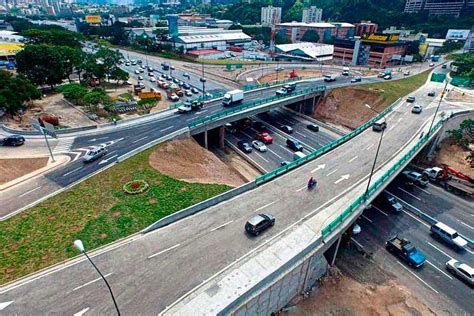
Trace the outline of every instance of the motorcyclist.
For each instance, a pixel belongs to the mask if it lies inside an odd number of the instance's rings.
[[[310,189],[316,185],[317,184],[316,180],[312,177],[311,176],[308,182],[308,189]]]

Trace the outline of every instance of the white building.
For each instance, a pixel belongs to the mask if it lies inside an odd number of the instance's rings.
[[[262,7],[261,10],[261,24],[264,25],[273,25],[281,23],[281,7],[277,7],[269,6],[267,7]]]
[[[302,18],[302,22],[307,23],[316,23],[321,22],[322,18],[322,9],[315,7],[317,6],[312,6],[309,8],[303,9]]]
[[[191,50],[213,49],[214,50],[225,51],[231,46],[237,46],[245,49],[251,46],[251,37],[239,30],[208,29],[190,28],[188,29],[180,29],[175,43],[176,47],[182,47],[185,53]]]
[[[23,36],[19,35],[18,34],[17,32],[5,30],[0,30],[0,42],[5,43],[23,43],[25,40]]]

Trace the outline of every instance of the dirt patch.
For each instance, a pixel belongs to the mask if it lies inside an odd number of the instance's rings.
[[[231,149],[227,148],[225,150],[213,149],[213,152],[227,165],[238,174],[240,175],[242,179],[246,182],[254,181],[257,177],[261,175],[261,172],[255,168],[246,161],[238,154]]]
[[[449,138],[445,138],[438,146],[439,149],[435,158],[434,164],[437,166],[441,166],[442,164],[446,164],[474,178],[474,170],[466,159],[466,158],[470,153],[469,149],[463,147],[457,144],[454,139]]]
[[[191,138],[166,142],[160,146],[150,155],[149,160],[150,165],[161,173],[180,180],[196,183],[209,183],[226,184],[232,186],[237,186],[241,185],[245,182],[239,175],[220,160],[212,153],[204,149]]]
[[[290,74],[292,70],[283,70],[285,71],[280,71],[277,75],[276,71],[275,73],[268,74],[263,76],[264,77],[259,78],[259,82],[262,83],[279,80],[284,80],[290,78]],[[311,77],[311,78],[318,77],[322,77],[325,73],[329,73],[331,72],[326,72],[323,70],[322,72],[318,70],[295,70],[297,75],[300,77],[306,78]]]
[[[317,107],[313,115],[314,118],[340,125],[353,129],[362,124],[374,116],[374,112],[364,105],[368,104],[377,111],[382,111],[389,103],[380,95],[375,91],[369,91],[363,88],[349,87],[350,88],[336,89],[332,90],[322,101]]]
[[[308,298],[300,302],[289,315],[407,315],[436,315],[433,311],[420,301],[410,290],[403,286],[368,259],[363,257],[353,249],[342,249],[337,262],[338,267],[331,268],[327,277],[322,280],[322,286],[310,294]]]
[[[0,184],[3,184],[27,174],[43,167],[47,165],[48,160],[47,156],[42,158],[36,158],[14,159],[0,159]]]

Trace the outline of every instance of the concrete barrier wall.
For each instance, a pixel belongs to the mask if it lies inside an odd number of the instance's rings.
[[[42,135],[39,131],[35,130],[27,130],[13,129],[8,127],[4,125],[2,125],[2,129],[7,132],[12,134],[27,135]],[[81,127],[73,128],[69,128],[55,130],[56,134],[65,134],[83,131],[95,129],[97,128],[97,125],[94,125],[90,126]]]
[[[187,217],[190,216],[224,201],[234,197],[242,193],[250,190],[256,188],[256,183],[253,181],[233,189],[194,205],[172,214],[165,217],[161,219],[144,229],[141,233],[147,233],[156,229],[160,228]]]

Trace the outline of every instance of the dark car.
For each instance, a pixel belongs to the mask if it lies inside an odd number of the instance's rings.
[[[290,163],[291,162],[284,160],[286,161],[281,161],[280,165],[283,166],[289,165]]]
[[[3,139],[3,143],[2,141],[3,146],[19,146],[24,144],[25,140],[25,139],[23,136],[19,135],[11,135]]]
[[[188,83],[184,83],[183,86],[184,89],[190,89],[191,88],[189,84]]]
[[[304,148],[303,147],[300,143],[299,141],[292,139],[287,139],[286,143],[288,147],[294,151],[303,151]]]
[[[249,219],[245,225],[245,230],[250,234],[257,236],[262,232],[275,224],[275,219],[272,215],[268,214],[258,214]]]
[[[251,153],[253,149],[251,145],[250,144],[250,143],[242,141],[239,141],[238,144],[239,150],[240,148],[243,152],[247,153]]]
[[[253,126],[257,131],[261,132],[266,130],[266,129],[262,122],[258,121],[254,121],[256,122],[253,122]]]
[[[430,91],[428,94],[428,96],[433,97],[437,96],[435,95],[437,94],[433,91]]]
[[[280,130],[281,130],[286,133],[289,134],[293,133],[293,128],[287,125],[282,125],[281,127],[280,125]]]
[[[312,131],[317,132],[319,131],[319,126],[315,124],[311,124],[307,125],[307,128]]]

